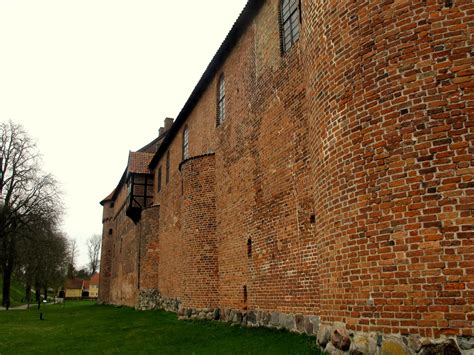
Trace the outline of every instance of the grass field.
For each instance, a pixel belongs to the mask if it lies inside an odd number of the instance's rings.
[[[96,305],[90,302],[69,302],[64,305],[44,305],[40,311],[35,309],[6,311],[0,311],[0,354],[45,353],[142,353],[165,354],[319,354],[315,346],[314,338],[281,331],[257,328],[251,329],[234,326],[220,322],[206,321],[178,321],[176,314],[159,311],[140,312],[132,309]],[[39,320],[39,312],[43,312],[44,320]]]

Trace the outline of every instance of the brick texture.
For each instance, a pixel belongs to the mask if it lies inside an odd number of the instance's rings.
[[[392,333],[416,333],[427,336],[472,334],[472,281],[473,174],[473,37],[474,3],[470,1],[454,1],[452,7],[446,7],[444,1],[403,1],[349,2],[328,1],[307,4],[303,27],[307,45],[307,86],[309,99],[311,164],[316,218],[316,255],[319,261],[320,317],[325,322],[344,321],[356,330]],[[454,322],[452,314],[460,318]]]
[[[183,307],[246,309],[319,316],[323,323],[344,322],[350,330],[438,337],[442,334],[472,336],[474,317],[474,248],[473,241],[474,209],[474,79],[474,3],[469,0],[453,0],[452,6],[441,0],[327,1],[301,0],[302,21],[300,38],[287,53],[281,54],[278,19],[279,1],[267,0],[262,5],[223,60],[182,125],[177,125],[167,150],[170,155],[170,180],[166,184],[166,154],[159,158],[155,170],[155,207],[144,211],[142,219],[136,226],[119,209],[126,199],[126,186],[117,196],[112,218],[105,202],[100,300],[110,303],[136,305],[139,288],[158,289],[162,297],[181,300]],[[216,127],[217,82],[222,72],[225,78],[226,108],[225,121]],[[183,127],[189,128],[189,159],[182,163]],[[158,168],[162,170],[162,189],[157,192]],[[115,229],[112,237],[106,234],[111,225]],[[116,252],[122,242],[122,253]]]
[[[214,308],[219,306],[217,289],[218,283],[216,221],[215,169],[214,155],[207,155],[187,160],[181,166],[183,186],[183,208],[182,212],[183,226],[182,245],[184,250],[183,267],[184,286],[182,299],[183,303],[190,307],[201,308]]]

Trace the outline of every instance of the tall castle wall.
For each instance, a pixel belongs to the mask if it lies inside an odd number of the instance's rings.
[[[111,266],[111,271],[112,275],[111,280],[110,303],[117,305],[135,306],[138,293],[138,264],[140,225],[135,225],[132,220],[125,215],[125,208],[123,204],[118,206],[117,211],[114,217],[114,228],[117,232],[114,237],[113,250],[113,256]]]
[[[139,283],[138,288],[141,289],[159,290],[160,249],[159,238],[159,215],[160,211],[158,206],[154,206],[146,209],[142,213],[142,221],[140,227],[139,254]]]
[[[317,2],[306,1],[303,27],[307,45],[305,57],[308,81],[311,162],[316,221],[315,225],[321,301],[320,317],[323,322],[345,322],[354,330],[406,334],[415,333],[423,336],[470,335],[473,329],[472,266],[472,210],[473,144],[472,109],[474,105],[472,71],[473,66],[472,47],[474,43],[472,27],[474,4],[470,1],[443,1]]]
[[[181,170],[183,182],[183,200],[182,221],[184,258],[183,259],[183,276],[185,280],[182,298],[183,307],[204,308],[215,308],[219,307],[218,284],[218,269],[216,223],[215,167],[214,154],[187,159],[181,165]]]
[[[103,206],[103,216],[102,221],[103,225],[101,251],[100,267],[99,290],[98,300],[103,303],[110,303],[110,285],[112,273],[111,272],[111,267],[113,255],[113,221],[112,223],[113,215],[113,207],[111,207],[111,201],[106,201]]]
[[[145,265],[134,271],[142,288],[156,291],[157,303],[169,300],[166,307],[182,313],[192,308],[220,308],[224,318],[314,333],[336,323],[354,332],[427,336],[471,336],[473,327],[473,188],[473,44],[474,3],[465,0],[367,1],[301,1],[302,17],[300,40],[286,53],[281,53],[278,21],[279,1],[264,1],[229,52],[214,71],[208,83],[155,167],[155,225],[143,220],[138,225],[147,248],[136,246]],[[226,115],[223,124],[216,126],[217,81],[224,74],[226,90]],[[182,163],[183,128],[188,127],[190,159]],[[157,168],[161,167],[162,190],[157,189]],[[169,182],[166,178],[167,151],[170,157]],[[109,294],[120,288],[123,281],[117,281]],[[139,241],[130,235],[130,248]]]

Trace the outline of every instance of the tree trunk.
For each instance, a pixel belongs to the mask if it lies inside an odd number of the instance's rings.
[[[39,286],[37,286],[36,289],[36,294],[37,308],[40,309],[41,303],[41,291]]]
[[[10,306],[10,298],[11,278],[13,271],[13,264],[15,256],[14,252],[15,250],[15,246],[14,239],[7,235],[3,235],[3,242],[2,240],[3,251],[7,253],[4,256],[3,265],[3,280],[2,301],[2,305],[8,310]]]
[[[10,306],[10,292],[12,268],[11,267],[7,262],[3,267],[3,280],[2,301],[2,306],[6,308],[8,310]]]
[[[30,304],[31,298],[31,283],[29,282],[26,283],[25,292],[25,296],[27,307],[28,309]]]

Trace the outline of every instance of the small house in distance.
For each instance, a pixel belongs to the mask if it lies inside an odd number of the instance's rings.
[[[96,298],[98,297],[99,287],[99,275],[100,274],[96,273],[91,276],[89,284],[89,298]]]
[[[82,290],[81,297],[84,298],[89,298],[89,294],[90,280],[83,280]]]
[[[83,280],[78,278],[71,278],[73,279],[68,279],[65,281],[64,290],[64,294],[65,298],[80,298],[82,297],[83,285]]]
[[[90,278],[85,280],[78,278],[67,279],[64,285],[64,289],[59,292],[59,297],[69,299],[86,299],[90,298],[97,299],[99,290],[99,274],[95,272]]]

